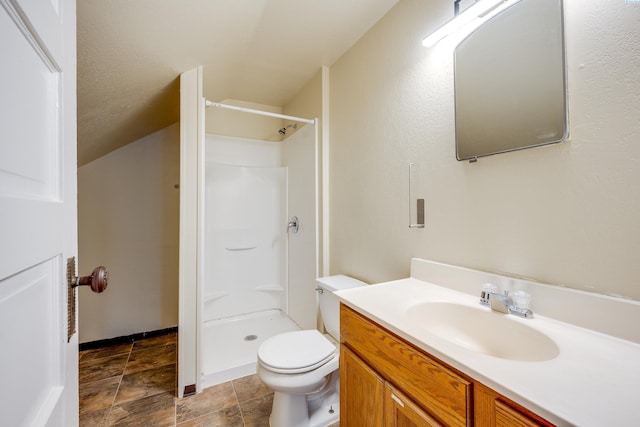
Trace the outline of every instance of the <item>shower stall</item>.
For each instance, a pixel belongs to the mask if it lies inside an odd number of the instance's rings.
[[[317,132],[315,120],[299,119],[308,121],[275,127],[272,131],[286,137],[281,141],[267,141],[211,134],[204,135],[204,168],[200,230],[201,270],[199,288],[197,341],[200,389],[247,375],[255,373],[258,346],[267,338],[279,333],[305,328],[315,328],[317,323],[315,285],[318,270],[317,253]],[[258,114],[263,112],[243,108],[243,113]],[[296,228],[290,224],[294,215]]]
[[[180,240],[178,370],[178,396],[182,397],[216,384],[255,373],[258,347],[267,337],[289,330],[316,328],[318,324],[315,280],[319,274],[318,206],[318,120],[290,116],[240,106],[207,102],[202,94],[203,78],[202,66],[182,74],[180,78]],[[297,227],[288,227],[295,215]]]

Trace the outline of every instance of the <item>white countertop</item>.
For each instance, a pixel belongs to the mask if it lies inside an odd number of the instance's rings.
[[[457,345],[430,333],[406,315],[410,307],[426,302],[451,302],[491,310],[478,304],[481,285],[476,296],[414,278],[400,280],[336,292],[342,302],[427,352],[559,426],[569,425],[602,427],[607,426],[640,426],[640,384],[640,344],[536,314],[533,319],[522,319],[510,315],[514,321],[522,322],[551,338],[559,348],[558,356],[546,361],[516,361],[499,358],[476,352]],[[631,328],[639,328],[638,323]],[[603,315],[596,312],[593,316]]]

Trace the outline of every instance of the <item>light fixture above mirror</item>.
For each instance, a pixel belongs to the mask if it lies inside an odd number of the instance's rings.
[[[423,39],[422,44],[426,47],[431,47],[447,36],[459,30],[468,26],[476,28],[484,22],[503,10],[518,2],[520,0],[475,0],[472,5],[460,12],[459,10],[460,0],[454,0],[454,18]]]

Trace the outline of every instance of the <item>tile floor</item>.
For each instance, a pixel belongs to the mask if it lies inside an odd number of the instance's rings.
[[[274,394],[254,375],[211,387],[197,395],[181,399],[175,398],[176,382],[176,333],[137,341],[130,343],[80,352],[80,426],[151,426],[156,427],[169,426],[190,427],[203,426],[248,427],[269,426],[268,419]]]

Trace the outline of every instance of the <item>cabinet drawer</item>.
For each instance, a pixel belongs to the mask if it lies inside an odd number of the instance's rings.
[[[472,395],[471,382],[456,373],[410,344],[345,306],[341,304],[341,342],[349,347],[377,372],[416,402],[445,425],[454,426],[463,426],[472,425],[471,401]]]

